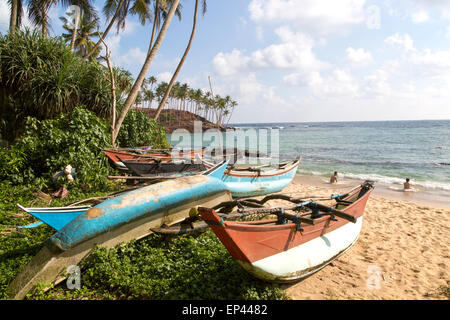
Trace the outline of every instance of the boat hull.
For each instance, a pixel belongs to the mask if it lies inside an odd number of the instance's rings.
[[[296,173],[298,166],[301,162],[301,158],[299,158],[282,169],[274,169],[267,171],[252,171],[226,170],[221,180],[225,183],[234,198],[259,196],[279,192],[291,183]],[[203,162],[204,166],[208,168],[213,165],[204,161]]]
[[[159,228],[164,224],[171,225],[189,216],[189,212],[193,207],[200,206],[212,207],[222,202],[232,200],[231,195],[220,180],[206,176],[196,176],[176,179],[159,183],[160,187],[151,189],[152,192],[136,193],[128,192],[126,197],[119,196],[106,201],[90,210],[100,206],[105,214],[96,217],[96,212],[86,212],[67,225],[54,235],[22,271],[9,285],[13,299],[23,299],[30,290],[38,283],[51,283],[55,285],[67,278],[67,267],[78,264],[83,258],[89,254],[95,245],[108,248],[145,237],[152,233],[152,229]],[[193,192],[189,198],[175,191],[180,188],[186,191],[190,188]],[[179,199],[171,201],[170,196]],[[178,181],[176,189],[174,181]],[[135,204],[134,209],[132,204],[133,200]],[[142,206],[145,201],[147,205]]]
[[[241,265],[248,272],[258,278],[269,281],[278,282],[286,282],[297,281],[308,276],[324,267],[351,247],[357,240],[361,230],[364,210],[368,199],[373,188],[361,187],[345,198],[351,202],[339,211],[353,217],[351,221],[337,216],[333,218],[328,214],[320,215],[313,219],[313,224],[303,224],[291,223],[281,224],[274,220],[266,220],[242,222],[224,221],[211,209],[205,208],[199,208],[199,213],[231,254]],[[312,213],[304,213],[303,216],[310,217]]]
[[[289,171],[281,174],[270,176],[250,176],[238,175],[224,174],[222,180],[227,186],[234,197],[248,197],[264,195],[279,192],[291,183],[296,173],[296,167]]]
[[[294,248],[254,262],[250,262],[238,260],[237,261],[247,272],[256,277],[266,281],[283,283],[297,281],[307,277],[323,268],[338,257],[347,251],[358,239],[362,224],[362,217],[358,219],[356,224],[348,223],[343,227],[307,242]]]
[[[110,162],[116,167],[120,169],[127,169],[126,165],[120,160],[139,160],[143,161],[147,160],[150,161],[156,160],[164,162],[169,162],[176,158],[181,158],[194,159],[195,154],[203,155],[205,149],[198,150],[180,151],[175,150],[170,152],[150,152],[143,154],[136,153],[116,150],[110,149],[102,149],[103,153],[107,156]]]
[[[207,169],[201,164],[187,163],[179,163],[167,162],[165,163],[145,162],[138,160],[137,161],[123,160],[122,163],[130,170],[139,176],[149,177],[154,176],[168,176],[176,174],[183,175],[191,175],[199,173]]]
[[[120,226],[151,215],[155,220],[159,221],[160,225],[175,223],[180,221],[187,217],[184,213],[177,215],[167,214],[170,209],[182,206],[187,203],[207,197],[226,192],[227,188],[220,180],[206,176],[201,175],[197,176],[185,177],[166,181],[137,189],[107,200],[93,207],[70,222],[51,237],[52,243],[61,249],[66,250],[84,241],[110,231]]]

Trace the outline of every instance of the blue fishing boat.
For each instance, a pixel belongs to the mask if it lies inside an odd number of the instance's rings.
[[[186,214],[172,214],[171,210],[200,199],[227,191],[227,187],[218,179],[202,175],[179,178],[147,186],[107,200],[91,208],[83,214],[77,217],[71,221],[51,237],[51,242],[62,250],[67,250],[82,242],[115,229],[123,225],[149,218],[159,226],[173,224],[186,218]]]
[[[89,210],[91,206],[62,207],[33,208],[26,208],[17,203],[18,207],[41,221],[27,226],[22,226],[18,228],[29,228],[38,226],[44,223],[52,227],[57,230],[59,230],[63,227],[69,222],[74,219],[81,214],[82,214]]]
[[[65,221],[57,225],[51,222],[55,226],[59,228],[46,244],[15,279],[9,284],[13,299],[23,299],[36,283],[51,283],[55,285],[67,277],[67,267],[77,265],[85,256],[89,254],[94,246],[111,247],[136,239],[140,239],[152,233],[152,229],[164,226],[171,226],[187,218],[191,209],[197,206],[213,207],[218,204],[233,199],[227,187],[220,179],[229,163],[224,162],[200,175],[182,177],[153,184],[124,193],[94,206],[72,219],[68,214],[62,213],[69,221],[62,227]],[[47,216],[40,215],[40,219],[47,220],[51,216],[48,212]]]
[[[18,207],[41,221],[28,225],[24,226],[20,226],[17,228],[21,229],[26,228],[24,229],[33,228],[41,225],[44,223],[52,227],[58,231],[70,222],[82,214],[88,211],[93,206],[61,207],[33,208],[26,208],[17,203]],[[207,176],[219,179],[221,178],[225,169],[227,165],[226,161],[222,163],[208,169],[201,174]]]
[[[298,167],[301,162],[301,157],[299,157],[292,161],[285,162],[274,165],[265,165],[249,167],[245,167],[229,166],[225,172],[221,179],[227,186],[233,197],[247,197],[258,196],[278,192],[285,188],[293,179],[296,173]],[[205,167],[209,168],[213,166],[213,164],[202,160]]]

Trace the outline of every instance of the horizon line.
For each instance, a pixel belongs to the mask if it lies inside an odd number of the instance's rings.
[[[335,123],[356,122],[402,122],[411,121],[409,122],[416,121],[450,121],[450,117],[449,119],[425,119],[403,120],[351,120],[329,121],[313,121],[291,122],[239,122],[235,122],[227,124],[230,126],[241,124],[279,124],[284,123],[288,124],[309,123]]]

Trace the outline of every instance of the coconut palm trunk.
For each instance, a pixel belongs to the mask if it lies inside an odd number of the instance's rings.
[[[46,1],[43,1],[42,14],[43,17],[42,22],[42,35],[45,39],[46,38],[47,32],[47,9],[48,9]]]
[[[76,37],[77,29],[79,22],[79,16],[77,15],[75,19],[73,29],[71,42],[70,49],[72,52],[74,49],[75,41]]]
[[[84,58],[84,60],[86,60],[95,52],[102,42],[106,37],[112,27],[120,12],[121,7],[124,2],[124,0],[120,0],[120,1],[117,8],[115,13],[106,29],[102,35],[101,35],[99,40],[98,41],[92,49]]]
[[[196,0],[195,4],[194,15],[193,26],[191,34],[188,45],[172,77],[167,90],[164,96],[157,109],[154,119],[157,120],[165,103],[179,72],[181,69],[183,65],[189,51],[191,47],[195,33],[196,27],[197,18],[198,4],[198,0]]]
[[[18,1],[20,0],[11,0],[11,7],[10,24],[10,28],[9,30],[12,35],[15,31],[17,23],[18,9]]]
[[[117,140],[116,139],[122,123],[128,111],[134,103],[140,88],[148,70],[153,60],[163,41],[171,22],[180,1],[181,0],[174,0],[165,20],[162,26],[157,38],[153,46],[150,44],[145,62],[126,100],[121,114],[117,121],[114,134],[113,141]]]

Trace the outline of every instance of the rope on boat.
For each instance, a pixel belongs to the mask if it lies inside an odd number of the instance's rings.
[[[296,231],[303,231],[302,226],[302,222],[313,226],[315,223],[315,219],[325,216],[330,216],[330,220],[337,221],[336,216],[356,224],[357,218],[351,214],[338,210],[333,207],[321,204],[311,199],[308,200],[295,198],[282,194],[269,195],[260,200],[249,198],[239,199],[223,202],[211,208],[216,211],[221,220],[218,222],[204,221],[209,225],[215,225],[220,226],[224,224],[224,220],[230,220],[261,217],[269,215],[276,215],[278,224],[286,224],[288,220],[296,224]],[[349,205],[354,202],[341,200],[359,188],[361,188],[360,197],[362,192],[366,191],[374,186],[372,181],[366,181],[366,182],[344,194],[333,195],[329,198],[323,200],[336,200],[337,203],[341,203]],[[275,199],[287,200],[295,205],[282,207],[265,207],[264,203]],[[200,218],[197,207],[190,209],[189,217],[184,220],[190,223]],[[175,231],[170,228],[166,229],[159,228],[158,231],[152,230],[162,234],[175,234]],[[198,228],[191,227],[191,231],[183,230],[183,234],[193,232],[204,228],[204,224]],[[295,214],[288,213],[285,211],[293,211]],[[236,211],[232,211],[234,207],[238,207]]]

